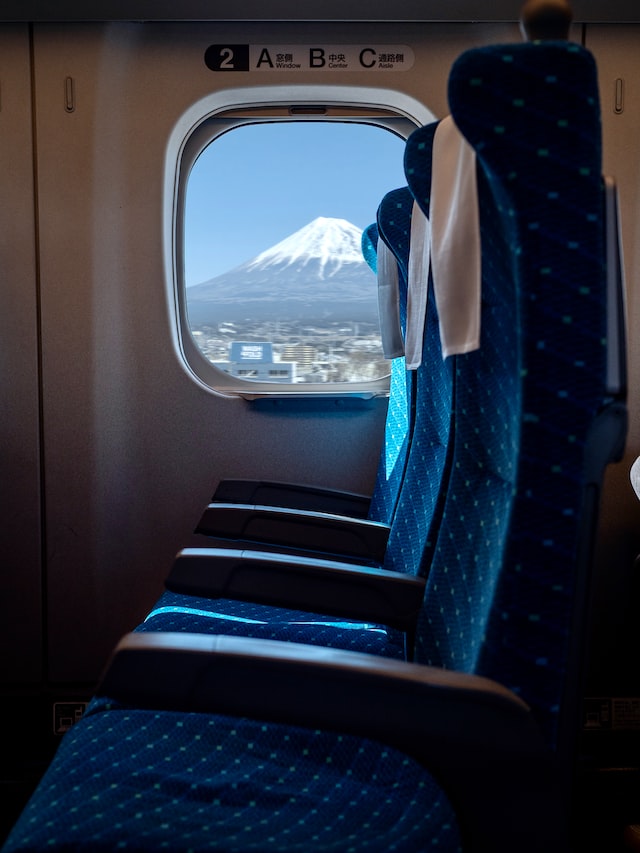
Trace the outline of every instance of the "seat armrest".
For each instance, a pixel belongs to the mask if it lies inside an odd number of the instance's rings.
[[[445,789],[459,817],[465,850],[531,853],[568,850],[549,758],[527,705],[500,684],[478,677],[357,653],[269,641],[223,636],[160,633],[127,635],[117,647],[97,693],[135,707],[227,714],[339,732],[376,740],[397,749],[423,764]]]
[[[331,513],[356,518],[367,518],[371,502],[369,497],[351,492],[273,481],[238,479],[223,479],[218,485],[212,498],[212,502],[260,505]]]
[[[361,559],[378,563],[383,561],[390,529],[387,524],[337,515],[284,508],[244,504],[211,503],[206,508],[196,528],[196,533],[232,541],[268,545],[285,545],[290,548]]]
[[[210,549],[188,548],[180,551],[165,582],[167,589],[179,593],[213,598],[220,597],[323,613],[350,619],[380,623],[412,634],[423,601],[425,579],[382,569],[300,556],[295,558],[277,553],[246,551],[239,549]]]

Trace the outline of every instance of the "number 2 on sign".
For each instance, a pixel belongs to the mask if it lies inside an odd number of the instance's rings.
[[[249,45],[212,45],[206,50],[204,58],[205,63],[210,70],[227,72],[232,71],[249,71]]]

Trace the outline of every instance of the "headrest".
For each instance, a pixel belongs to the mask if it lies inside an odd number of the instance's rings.
[[[361,248],[364,259],[373,272],[377,273],[377,248],[379,236],[377,223],[373,223],[365,228],[361,237]]]
[[[399,266],[400,274],[406,283],[409,252],[409,245],[413,196],[409,188],[406,186],[390,191],[381,199],[377,214],[377,222],[380,236],[391,250],[395,256]]]

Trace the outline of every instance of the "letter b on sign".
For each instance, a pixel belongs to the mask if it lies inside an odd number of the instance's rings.
[[[325,52],[322,48],[309,48],[309,66],[312,68],[317,68],[324,67],[326,63],[324,56]]]

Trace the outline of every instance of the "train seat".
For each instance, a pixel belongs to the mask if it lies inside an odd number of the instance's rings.
[[[412,658],[415,617],[421,605],[421,589],[416,585],[414,599],[401,618],[391,609],[369,611],[371,572],[364,576],[364,585],[347,586],[357,567],[347,573],[345,564],[326,568],[332,578],[319,600],[317,585],[307,593],[299,588],[308,564],[288,563],[287,572],[296,570],[295,600],[291,600],[293,575],[288,574],[282,584],[280,576],[286,557],[268,558],[258,552],[233,556],[233,551],[188,551],[180,554],[167,581],[168,589],[138,631],[187,631],[220,632],[272,639],[283,639],[400,656],[402,645],[390,629],[399,629],[406,634],[405,655]],[[407,396],[418,399],[410,448],[396,513],[391,529],[383,569],[423,577],[427,575],[443,507],[451,453],[452,391],[454,382],[455,360],[441,356],[440,320],[432,293],[425,306],[417,304],[415,294],[412,303],[426,334],[417,343],[422,356],[408,375],[417,384],[414,391],[408,385]],[[378,233],[395,254],[402,279],[408,281],[412,250],[416,248],[412,233],[423,237],[424,228],[414,228],[427,220],[430,206],[425,201],[419,210],[408,187],[389,192],[379,206]],[[379,597],[391,603],[391,576],[382,577]],[[429,182],[430,163],[421,157],[420,177]],[[312,613],[293,612],[284,608],[285,604],[312,609]],[[237,582],[230,575],[240,575],[251,572],[251,581]],[[335,619],[368,618],[367,626]],[[407,328],[405,301],[400,304],[402,327]],[[464,240],[473,239],[473,233],[464,228]],[[280,605],[277,609],[264,610],[263,604]],[[503,414],[495,410],[496,428]],[[319,616],[322,611],[334,616],[334,620]],[[237,598],[250,600],[229,601],[232,591]],[[420,287],[420,281],[413,281],[412,292]],[[447,176],[452,172],[451,164],[444,170]],[[255,579],[258,569],[262,580]]]
[[[70,731],[3,850],[7,853],[45,848],[55,851],[152,849],[417,851],[427,849],[533,853],[569,850],[564,818],[575,756],[584,613],[601,478],[605,465],[621,453],[626,427],[624,391],[611,389],[607,355],[618,344],[607,335],[608,302],[598,90],[592,55],[575,44],[496,45],[467,51],[453,65],[449,85],[450,113],[476,152],[482,247],[481,348],[455,357],[454,461],[417,630],[415,663],[243,637],[166,634],[129,635],[119,644],[90,711]],[[435,126],[419,131],[414,141],[427,159]],[[490,416],[497,409],[502,417],[500,430]]]
[[[200,631],[304,642],[399,657],[412,654],[414,624],[422,602],[424,568],[428,564],[442,505],[442,484],[446,482],[452,393],[452,364],[441,358],[437,315],[431,299],[423,348],[423,366],[403,375],[408,398],[420,401],[411,419],[414,425],[405,470],[399,478],[400,492],[383,563],[374,567],[265,552],[214,548],[185,550],[179,554],[166,581],[167,589],[138,631]],[[407,186],[388,193],[379,205],[378,224],[380,235],[397,258],[401,280],[406,284],[410,245],[409,241],[414,200]],[[402,324],[406,325],[406,301],[400,301]]]

